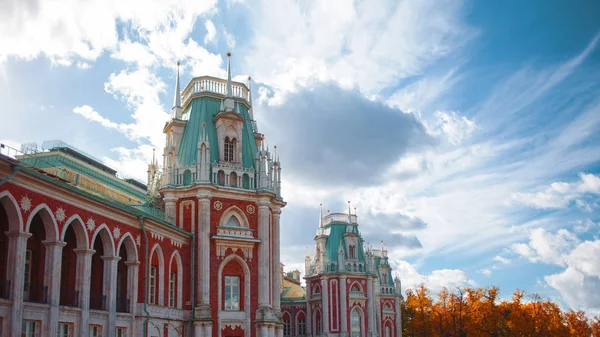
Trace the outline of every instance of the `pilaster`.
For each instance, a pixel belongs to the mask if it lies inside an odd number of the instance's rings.
[[[312,326],[312,308],[311,299],[312,295],[310,287],[310,281],[306,279],[306,297],[307,309],[306,313],[307,313],[305,321],[306,323],[306,335],[312,336],[313,335]]]
[[[25,255],[27,240],[32,234],[27,232],[15,231],[10,231],[5,233],[8,238],[8,244],[7,269],[9,278],[11,281],[11,296],[12,304],[10,322],[10,336],[19,336],[21,332],[21,327],[23,303],[24,266],[25,262]]]
[[[374,317],[374,305],[375,297],[373,280],[372,276],[367,278],[368,300],[367,302],[368,306],[367,310],[368,312],[368,316],[369,326],[368,333],[371,337],[375,335],[377,330],[375,329],[376,323]]]
[[[281,284],[280,273],[280,219],[281,209],[277,207],[273,207],[272,212],[272,246],[274,250],[271,254],[273,258],[272,275],[272,284],[273,304],[273,308],[277,314],[280,310],[280,288]]]
[[[59,306],[60,296],[60,284],[62,255],[62,250],[66,243],[62,241],[42,241],[46,249],[45,262],[44,284],[48,286],[48,302],[49,306],[48,317],[48,333],[51,337],[57,335],[58,331]]]
[[[197,305],[199,306],[198,315],[197,317],[201,319],[211,319],[210,300],[210,216],[211,196],[207,195],[198,195],[198,228],[197,245],[198,277],[198,291],[199,297]]]
[[[270,209],[269,211],[268,201],[264,200],[260,200],[258,204],[258,237],[261,241],[259,245],[258,277],[260,281],[259,283],[258,304],[259,308],[270,307],[269,302],[269,285],[271,285],[269,271],[269,234],[268,227],[269,215]],[[276,269],[280,269],[278,265]]]
[[[329,315],[329,298],[328,291],[329,293],[328,284],[328,279],[324,277],[321,280],[321,286],[322,292],[321,296],[322,304],[322,326],[323,328],[322,333],[327,334],[329,333],[329,322],[330,318]]]
[[[129,302],[129,311],[135,318],[137,305],[136,307],[138,292],[139,263],[139,261],[128,261],[124,263],[127,267],[127,290]],[[134,323],[132,320],[132,324]]]
[[[341,330],[341,337],[347,337],[347,328],[348,324],[347,319],[347,296],[346,291],[347,289],[346,276],[341,274],[340,279],[340,298]]]
[[[79,295],[79,302],[81,310],[81,320],[79,332],[80,337],[88,337],[89,315],[90,293],[91,272],[92,256],[95,252],[95,250],[87,249],[74,249],[74,251],[77,255],[77,262],[76,285],[80,292]]]
[[[402,324],[401,305],[401,297],[397,295],[395,303],[396,321],[396,332],[395,337],[402,337]]]

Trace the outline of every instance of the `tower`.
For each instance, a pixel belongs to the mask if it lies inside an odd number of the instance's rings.
[[[381,251],[364,246],[364,241],[360,233],[356,213],[352,214],[349,201],[348,203],[348,213],[329,213],[325,216],[321,214],[315,240],[315,253],[312,257],[307,254],[305,261],[307,331],[308,335],[367,337],[401,337],[401,314],[400,310],[401,296],[400,281],[398,277],[394,280],[391,276],[391,268],[388,261],[387,251],[382,243]]]
[[[231,54],[227,53],[227,79],[208,76],[193,77],[183,90],[179,91],[179,67],[177,74],[175,95],[171,118],[165,125],[164,176],[159,190],[165,205],[165,220],[196,235],[195,250],[196,276],[191,291],[195,291],[194,332],[198,337],[245,336],[268,336],[281,335],[282,324],[280,317],[279,222],[281,210],[285,204],[280,194],[281,168],[278,158],[265,149],[264,136],[257,132],[252,113],[250,89],[246,84],[232,81]]]

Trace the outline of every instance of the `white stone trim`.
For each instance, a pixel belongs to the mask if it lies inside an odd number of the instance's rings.
[[[152,262],[154,255],[153,255],[156,251],[158,255],[159,266],[157,282],[158,284],[158,299],[156,304],[160,306],[164,306],[164,280],[165,282],[164,273],[164,255],[161,247],[157,242],[153,247],[150,252],[149,265],[149,267],[152,266]],[[149,287],[145,290],[149,292]],[[148,279],[150,276],[148,274]],[[147,269],[150,270],[150,268]],[[149,293],[148,296],[149,299]]]
[[[26,231],[30,232],[31,223],[34,217],[39,213],[41,218],[44,225],[45,232],[46,236],[45,240],[56,241],[58,237],[58,226],[54,214],[50,208],[44,202],[35,207],[30,213],[28,219],[26,223]]]
[[[74,214],[66,220],[64,225],[60,234],[60,240],[64,241],[67,229],[72,226],[77,226],[72,228],[75,233],[77,244],[77,248],[82,249],[89,249],[89,238],[88,234],[86,230],[85,223],[82,219],[78,214]],[[82,232],[78,232],[77,225],[74,223],[79,223],[79,226]]]
[[[117,246],[115,253],[118,257],[120,250],[121,246],[125,241],[128,237],[131,241],[131,248],[128,248],[127,244],[125,247],[127,251],[127,253],[128,261],[124,261],[127,262],[135,262],[139,261],[139,257],[136,243],[131,233],[127,232],[126,234],[122,235]],[[132,251],[129,250],[132,249]],[[129,255],[134,255],[132,256]]]
[[[174,251],[171,256],[169,264],[169,271],[167,281],[169,285],[168,294],[170,294],[170,272],[171,274],[173,259],[177,265],[177,287],[176,300],[176,304],[175,308],[179,309],[183,309],[183,295],[182,291],[183,285],[183,269],[181,257],[178,251]],[[167,307],[169,304],[167,302]]]
[[[100,234],[104,250],[104,256],[115,256],[115,251],[114,240],[112,234],[107,225],[104,223],[97,227],[92,237],[91,244],[91,248],[93,248],[95,243],[96,237]],[[101,236],[106,234],[107,236]],[[102,233],[107,233],[103,235]]]
[[[7,190],[5,190],[0,192],[0,202],[4,208],[7,214],[8,222],[8,231],[23,231],[23,217],[18,203],[11,193]],[[15,217],[17,221],[18,228],[14,228],[14,222],[10,219],[14,220]]]
[[[251,277],[250,270],[244,259],[235,254],[231,254],[222,261],[219,267],[218,274],[218,316],[218,324],[219,330],[217,336],[221,337],[221,326],[224,324],[231,324],[227,319],[230,314],[226,314],[222,308],[223,288],[222,290],[223,272],[224,268],[230,261],[236,260],[241,265],[244,272],[244,310],[242,311],[245,315],[245,331],[251,331],[251,318],[250,314],[251,300],[250,277]],[[239,318],[235,320],[239,320]]]

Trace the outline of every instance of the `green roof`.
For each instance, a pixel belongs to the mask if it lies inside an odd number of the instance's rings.
[[[348,225],[347,223],[331,223],[323,227],[326,233],[328,233],[328,238],[326,242],[326,255],[329,261],[338,261],[338,251],[347,229]],[[364,262],[365,260],[363,247],[359,240],[359,242],[357,249],[358,255],[358,260]],[[352,224],[352,232],[358,235],[360,240],[360,234],[356,224]],[[342,249],[343,249],[345,258],[347,259],[348,253],[346,250],[346,246],[342,244]]]
[[[178,153],[178,160],[181,167],[193,166],[197,161],[197,154],[198,142],[202,135],[203,129],[202,125],[206,124],[205,130],[210,144],[211,163],[219,161],[219,152],[216,126],[214,120],[220,109],[222,100],[211,97],[197,97],[189,104],[183,114],[190,114],[184,130]],[[235,102],[234,111],[238,111],[244,119],[242,134],[242,161],[244,168],[255,168],[255,157],[258,150],[254,136],[254,132],[248,111],[247,105]]]

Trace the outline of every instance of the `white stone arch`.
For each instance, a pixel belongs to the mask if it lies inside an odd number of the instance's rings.
[[[312,329],[311,333],[313,336],[318,335],[317,332],[323,333],[323,320],[324,318],[320,308],[316,307],[313,313],[311,328]],[[319,327],[317,327],[317,316],[320,316],[320,322]]]
[[[219,226],[221,226],[225,225],[231,216],[233,216],[237,219],[240,226],[246,228],[250,228],[249,222],[243,211],[237,206],[233,205],[228,208],[228,209],[224,211],[219,221]]]
[[[62,229],[60,236],[60,241],[65,241],[66,232],[69,227],[73,227],[77,243],[77,249],[86,249],[90,248],[89,241],[89,237],[85,228],[83,219],[77,214],[73,214],[66,222]]]
[[[250,270],[246,262],[239,255],[235,254],[231,254],[221,261],[218,272],[218,295],[219,329],[218,336],[222,335],[221,334],[221,326],[223,293],[222,285],[223,279],[223,271],[225,266],[230,262],[236,260],[242,267],[244,274],[244,306],[245,320],[246,324],[245,329],[246,332],[252,331],[250,311],[251,303],[250,274]]]
[[[176,308],[182,309],[182,304],[183,298],[182,294],[183,280],[183,268],[181,256],[176,249],[172,254],[169,263],[169,281],[168,283],[170,287],[170,275],[172,268],[172,264],[175,263],[177,264],[177,283],[176,304]]]
[[[7,215],[8,221],[8,227],[9,231],[23,231],[23,220],[18,203],[11,193],[6,190],[0,192],[0,204],[2,204]]]
[[[352,282],[350,286],[349,291],[352,291],[353,287],[356,285],[358,289],[359,292],[364,292],[364,290],[362,286],[359,281],[355,281],[353,282]]]
[[[122,245],[125,244],[125,248],[127,253],[128,261],[123,262],[139,262],[139,257],[136,244],[132,234],[128,232],[122,236],[117,246],[115,253],[118,256]]]
[[[115,253],[114,240],[110,230],[106,224],[101,224],[96,230],[93,235],[90,245],[91,249],[93,249],[97,236],[99,235],[103,246],[104,252],[104,256],[108,257],[112,257],[116,256]]]
[[[356,305],[351,309],[350,314],[350,329],[352,329],[352,316],[355,312],[359,315],[360,319],[361,337],[365,337],[366,332],[365,329],[365,317],[363,309],[358,305]]]
[[[395,325],[391,318],[388,317],[383,321],[382,328],[383,326],[382,331],[383,336],[380,337],[393,337],[395,336]],[[389,336],[386,335],[386,329],[389,325],[390,331],[390,332]]]
[[[31,212],[26,223],[26,231],[30,232],[31,223],[34,217],[39,214],[41,218],[43,224],[46,237],[45,240],[52,241],[57,241],[58,237],[58,226],[54,215],[50,208],[44,203],[35,207]]]
[[[315,283],[315,284],[312,288],[312,294],[315,295],[319,295],[323,292],[322,291],[321,287],[319,283]]]
[[[158,263],[159,261],[158,272],[157,282],[158,288],[158,298],[155,304],[162,306],[164,305],[164,259],[164,255],[162,249],[157,242],[153,247],[150,252],[148,263],[149,263],[149,267],[152,265],[152,261],[154,257],[155,252],[158,256]],[[149,286],[146,290],[148,298],[150,297],[149,290]],[[147,269],[149,273],[150,273],[150,268]],[[149,275],[146,277],[150,278],[150,274]]]
[[[301,313],[304,314],[305,334],[306,336],[307,332],[306,330],[308,325],[307,323],[307,319],[308,319],[306,312],[303,310],[301,309],[295,314],[294,319],[294,335],[298,335],[299,327],[299,323],[298,325],[299,320],[298,316],[299,317]]]

